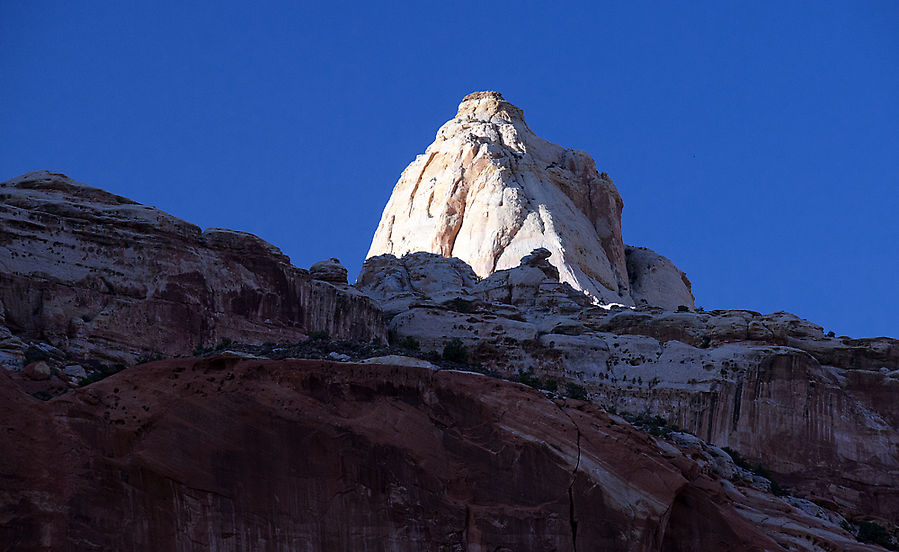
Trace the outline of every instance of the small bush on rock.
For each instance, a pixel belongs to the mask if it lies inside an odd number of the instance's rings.
[[[465,300],[461,298],[455,298],[444,303],[444,306],[453,311],[465,314],[471,313],[475,310],[473,302]]]
[[[398,347],[412,351],[416,351],[420,349],[420,344],[414,337],[408,336],[396,342]]]
[[[467,349],[459,338],[454,338],[448,342],[447,342],[443,350],[442,358],[447,361],[461,363],[467,363]]]
[[[25,351],[24,356],[25,356],[25,360],[24,364],[27,365],[33,362],[41,361],[45,361],[50,359],[50,355],[46,352],[38,348],[33,346],[29,346]]]
[[[578,400],[586,401],[588,400],[588,396],[586,388],[582,385],[571,382],[568,382],[566,386],[566,391],[565,395],[566,397]]]
[[[857,539],[862,542],[867,543],[880,545],[889,550],[899,550],[889,532],[881,525],[872,521],[861,521],[858,526]]]

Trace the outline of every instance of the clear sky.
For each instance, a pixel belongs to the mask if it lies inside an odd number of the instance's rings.
[[[840,334],[899,336],[899,5],[896,1],[798,2],[515,2],[511,3],[227,2],[56,2],[5,0],[0,3],[0,181],[34,169],[49,169],[162,209],[204,227],[217,226],[252,232],[280,247],[300,267],[335,255],[349,268],[351,279],[358,272],[383,208],[403,168],[432,141],[439,126],[452,117],[463,95],[492,88],[523,109],[530,126],[545,139],[589,152],[614,180],[625,202],[623,222],[625,243],[650,247],[670,258],[691,277],[698,306],[794,312]]]

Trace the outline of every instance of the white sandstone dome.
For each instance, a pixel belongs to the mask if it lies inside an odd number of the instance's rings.
[[[459,258],[469,264],[481,279],[497,271],[517,266],[521,258],[542,247],[550,252],[549,262],[559,270],[559,280],[594,297],[598,302],[634,305],[642,301],[632,295],[620,222],[623,201],[609,176],[599,173],[592,158],[584,152],[564,148],[537,137],[525,122],[522,110],[506,101],[497,91],[471,93],[460,103],[457,115],[439,129],[435,141],[404,170],[383,213],[367,257],[390,253],[398,257],[421,251]],[[688,288],[677,292],[679,302],[686,295],[692,299]],[[652,287],[644,278],[643,287]]]

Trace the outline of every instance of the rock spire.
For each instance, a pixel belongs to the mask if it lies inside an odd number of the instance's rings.
[[[594,297],[598,302],[631,305],[642,303],[632,292],[620,222],[623,202],[613,182],[605,173],[599,173],[592,158],[583,151],[567,149],[538,137],[525,122],[523,111],[504,99],[498,91],[474,92],[463,99],[454,118],[439,128],[435,141],[404,170],[383,213],[367,257],[390,253],[396,256],[422,251],[458,258],[470,264],[479,278],[519,265],[520,259],[539,247],[550,251],[549,262],[559,270],[559,280]],[[676,297],[662,302],[693,306],[693,299],[684,277],[684,289],[676,289]],[[642,288],[653,289],[650,279],[642,278]],[[666,282],[682,280],[680,271],[675,278],[665,277]]]

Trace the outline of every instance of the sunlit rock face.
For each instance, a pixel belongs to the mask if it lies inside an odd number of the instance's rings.
[[[609,176],[599,173],[592,158],[583,151],[567,149],[539,138],[526,124],[522,110],[508,102],[497,92],[476,92],[463,99],[456,116],[441,127],[433,144],[404,170],[383,213],[367,257],[390,254],[400,257],[407,253],[423,251],[461,259],[470,265],[481,279],[497,271],[517,266],[522,257],[542,247],[550,252],[549,262],[559,270],[558,279],[602,302],[634,305],[621,233],[622,199]],[[690,298],[684,304],[694,306],[688,287],[676,293]]]

